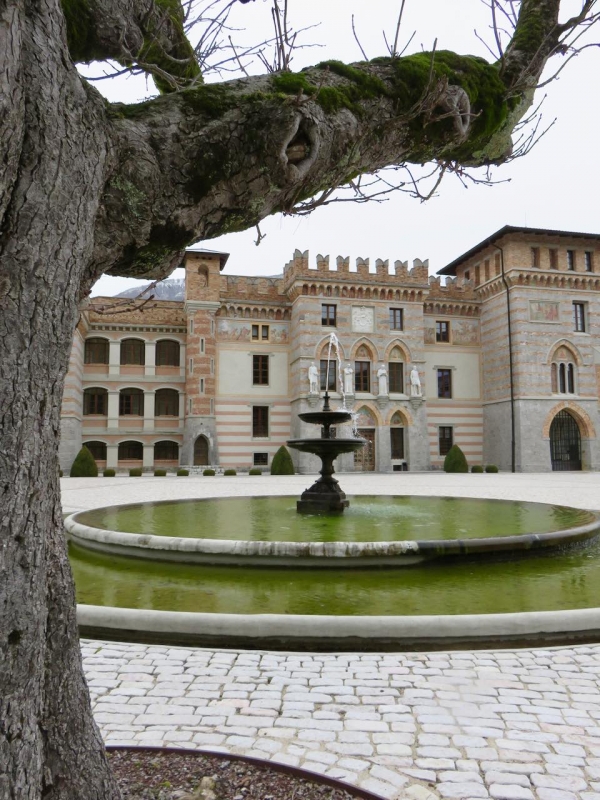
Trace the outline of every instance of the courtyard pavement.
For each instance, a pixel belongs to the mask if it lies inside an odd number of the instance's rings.
[[[391,799],[492,798],[499,800],[600,800],[600,645],[465,652],[314,654],[157,646],[84,640],[82,651],[96,718],[107,743],[222,750],[294,765],[349,782]],[[600,510],[600,475],[592,473],[555,473],[540,475],[458,475],[403,473],[395,475],[342,475],[341,482],[348,494],[426,494],[517,499],[558,503]],[[66,511],[144,500],[251,494],[297,494],[309,485],[309,476],[239,478],[168,478],[62,479],[63,504]]]

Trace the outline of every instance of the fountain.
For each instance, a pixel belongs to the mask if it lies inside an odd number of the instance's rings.
[[[320,472],[321,477],[308,489],[303,492],[297,504],[297,512],[305,514],[340,514],[348,507],[349,502],[334,475],[333,463],[339,454],[354,452],[365,446],[366,440],[356,437],[344,438],[336,436],[336,429],[332,426],[349,422],[352,418],[351,412],[344,410],[335,411],[330,408],[328,391],[325,391],[322,411],[300,413],[299,418],[303,421],[321,426],[321,438],[311,438],[290,440],[286,443],[291,447],[300,451],[315,454],[321,459],[322,465]]]

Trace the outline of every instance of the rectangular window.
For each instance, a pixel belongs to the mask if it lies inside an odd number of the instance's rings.
[[[214,366],[215,366],[214,362],[214,358],[211,358],[210,361],[210,374],[213,375],[214,373]]]
[[[444,342],[448,343],[450,340],[450,323],[447,321],[436,321],[436,342]]]
[[[475,281],[476,285],[480,285],[480,265],[476,265],[475,268]]]
[[[109,364],[109,342],[107,339],[97,338],[93,338],[85,340],[84,353],[84,364]]]
[[[496,253],[494,257],[495,267],[495,273],[498,277],[501,273],[501,255],[500,253]]]
[[[466,270],[464,273],[464,279],[465,281],[469,281],[470,279],[470,270]]]
[[[452,397],[452,369],[438,369],[437,372],[438,394],[438,398],[443,398],[448,399]]]
[[[447,455],[453,444],[453,428],[449,426],[440,426],[438,429],[439,453],[442,456]]]
[[[395,330],[403,330],[403,309],[397,308],[389,308],[389,317],[390,329]]]
[[[404,428],[390,428],[391,450],[391,459],[405,459],[404,450]]]
[[[536,268],[540,268],[540,247],[531,247],[531,266]]]
[[[259,327],[261,326],[253,324],[251,327],[251,331],[252,331],[251,335],[253,341],[258,341],[259,339]]]
[[[107,415],[107,402],[108,394],[106,390],[102,389],[89,389],[84,391],[83,400],[83,415]]]
[[[321,320],[322,326],[336,327],[336,314],[337,306],[334,304],[322,304],[322,318]]]
[[[593,253],[590,251],[586,251],[584,256],[585,262],[585,272],[593,272]]]
[[[268,385],[269,381],[269,355],[253,355],[253,385]]]
[[[206,339],[202,338],[200,340],[200,352],[203,353],[205,352],[205,340]]]
[[[268,466],[268,453],[253,453],[253,466]]]
[[[190,331],[190,335],[194,333],[194,320],[192,319],[191,318],[189,327]]]
[[[267,438],[269,435],[269,406],[253,406],[252,411],[252,436],[255,438]]]
[[[404,364],[401,362],[390,362],[388,366],[389,368],[389,391],[392,393],[404,393],[404,388],[403,382],[404,374]]]
[[[586,332],[585,307],[585,303],[575,302],[573,304],[574,330],[577,332]]]
[[[551,269],[558,269],[558,250],[554,248],[549,248],[549,261]]]
[[[214,415],[215,412],[214,399],[211,398],[210,401],[210,415]]]
[[[145,365],[145,341],[136,339],[121,340],[120,351],[120,365]]]
[[[371,361],[355,361],[355,392],[370,392],[370,375]]]
[[[253,341],[269,341],[269,325],[263,325],[253,324],[251,336]]]
[[[329,361],[326,359],[320,359],[320,391],[337,391],[337,361]],[[327,366],[329,363],[329,372]]]
[[[488,259],[484,260],[484,271],[485,281],[489,280],[490,278],[490,261],[491,260]]]
[[[162,340],[157,342],[156,347],[155,360],[156,366],[180,366],[180,346],[179,342],[172,340]]]
[[[567,260],[567,269],[573,272],[576,268],[576,250],[566,250]]]
[[[193,374],[194,369],[194,363],[192,358],[190,358],[189,361],[189,373],[192,374]]]
[[[122,416],[126,415],[139,416],[143,416],[144,412],[144,393],[140,390],[132,389],[127,392],[125,391],[121,391],[119,397],[119,415]]]
[[[205,390],[205,383],[204,378],[200,378],[200,383],[199,385],[201,394],[204,394]]]

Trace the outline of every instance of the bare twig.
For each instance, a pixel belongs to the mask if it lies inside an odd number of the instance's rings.
[[[257,246],[259,246],[261,242],[264,238],[266,238],[267,234],[263,234],[260,229],[260,225],[258,223],[256,226],[257,234],[257,238],[254,243]]]
[[[356,31],[354,14],[353,13],[351,18],[352,24],[352,29],[355,40],[360,50],[364,60],[368,62],[368,58],[358,38]]]

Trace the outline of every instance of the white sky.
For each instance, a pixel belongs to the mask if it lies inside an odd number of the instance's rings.
[[[571,61],[557,80],[540,91],[540,98],[547,94],[542,110],[544,124],[557,118],[557,122],[527,157],[495,170],[494,178],[511,182],[490,187],[473,185],[465,190],[454,176],[446,177],[434,199],[424,203],[397,192],[385,204],[336,204],[318,209],[309,217],[272,216],[260,223],[265,239],[255,247],[256,229],[199,242],[196,246],[230,253],[225,274],[268,275],[280,273],[296,248],[310,251],[311,264],[315,263],[317,253],[350,256],[352,266],[357,256],[370,257],[372,269],[376,258],[395,260],[430,259],[431,274],[505,224],[600,233],[600,168],[599,164],[600,100],[600,51],[593,47]],[[351,29],[352,13],[362,46],[369,58],[386,54],[382,31],[393,41],[400,0],[288,0],[295,28],[319,22],[319,26],[305,33],[301,41],[323,45],[297,51],[291,66],[296,70],[325,59],[362,60]],[[413,31],[417,32],[407,52],[430,50],[437,37],[437,48],[490,57],[473,28],[491,44],[490,13],[481,0],[406,0],[401,41],[406,42]],[[236,41],[260,41],[270,34],[270,0],[256,0],[252,3],[235,5],[235,25],[246,30],[235,34]],[[95,82],[95,86],[112,101],[135,102],[154,93],[153,84],[141,77]],[[115,294],[141,281],[104,276],[94,287],[93,294]],[[581,0],[563,0],[565,18],[581,9]],[[548,78],[561,64],[560,56],[551,62]],[[600,41],[600,24],[594,36]],[[172,277],[183,277],[183,271],[177,271]],[[91,67],[81,71],[92,75]]]

